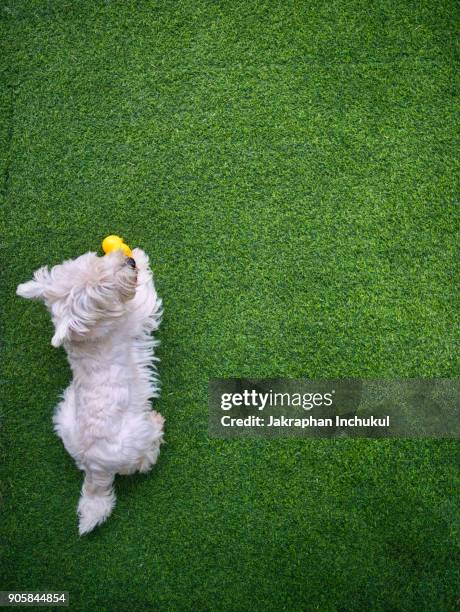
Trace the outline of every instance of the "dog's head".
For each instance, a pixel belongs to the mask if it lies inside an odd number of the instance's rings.
[[[137,271],[134,259],[125,256],[120,249],[100,258],[92,251],[72,260],[66,261],[49,269],[45,266],[35,272],[31,281],[18,285],[17,294],[25,298],[43,300],[50,312],[55,328],[51,344],[57,348],[66,341],[75,342],[103,336],[113,328],[126,311],[126,302],[135,296],[137,280]]]

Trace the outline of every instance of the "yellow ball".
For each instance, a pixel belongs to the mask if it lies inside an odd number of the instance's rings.
[[[102,245],[102,249],[106,255],[113,251],[121,248],[123,252],[127,257],[131,257],[132,253],[128,245],[126,245],[121,237],[114,235],[109,235],[103,240]]]
[[[102,245],[102,250],[107,254],[114,250],[120,248],[123,241],[119,236],[113,235],[109,235],[103,240]]]
[[[120,246],[120,247],[124,253],[127,257],[131,257],[132,253],[132,252],[129,246],[123,242]]]

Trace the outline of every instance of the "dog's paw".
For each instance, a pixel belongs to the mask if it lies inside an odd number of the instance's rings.
[[[144,270],[149,268],[149,258],[147,254],[143,250],[139,248],[134,248],[132,251],[132,256],[136,263],[136,267],[140,270]]]
[[[150,416],[154,424],[161,430],[164,428],[165,420],[165,418],[159,413],[153,410],[152,410],[150,414]]]

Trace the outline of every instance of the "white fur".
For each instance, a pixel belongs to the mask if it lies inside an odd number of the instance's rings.
[[[17,294],[23,297],[42,299],[50,312],[56,330],[51,342],[54,347],[64,345],[74,377],[56,408],[53,420],[55,428],[65,447],[85,476],[78,508],[80,534],[85,534],[104,521],[111,513],[115,503],[113,485],[114,475],[148,471],[157,460],[163,438],[164,418],[151,409],[150,398],[157,397],[159,388],[153,353],[156,342],[150,334],[159,327],[161,316],[161,301],[156,294],[147,256],[141,249],[133,249],[136,268],[131,267],[120,249],[102,258],[91,252],[52,268],[43,267],[35,272],[34,279],[17,287]]]

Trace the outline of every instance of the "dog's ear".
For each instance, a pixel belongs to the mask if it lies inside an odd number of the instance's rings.
[[[32,280],[18,285],[16,292],[18,296],[30,299],[43,299],[46,285],[49,278],[49,273],[48,268],[45,266],[36,271]]]
[[[69,321],[65,318],[60,321],[57,325],[55,329],[55,333],[52,338],[51,343],[53,347],[57,348],[61,346],[65,340],[70,338],[70,331],[71,325]]]
[[[25,283],[19,284],[16,291],[17,295],[24,298],[31,299],[40,299],[43,295],[43,287],[38,283],[34,279]]]
[[[87,305],[90,300],[87,288],[79,290],[73,291],[65,298],[59,301],[54,302],[52,306],[52,316],[55,327],[55,332],[50,343],[56,348],[62,345],[66,340],[73,341],[80,339],[88,333],[95,321],[93,308],[88,311]]]

